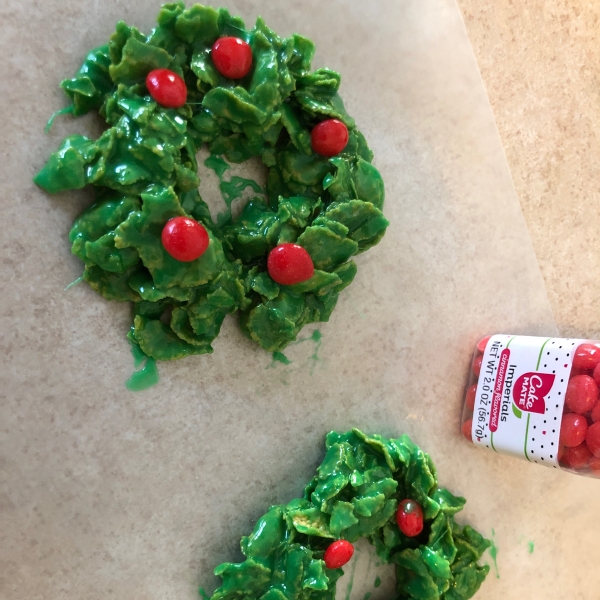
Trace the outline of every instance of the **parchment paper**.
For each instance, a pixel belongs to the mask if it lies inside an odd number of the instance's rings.
[[[435,458],[442,483],[470,500],[462,516],[489,536],[495,528],[501,579],[490,575],[480,594],[482,598],[591,598],[600,581],[591,550],[598,505],[584,500],[596,483],[470,448],[458,435],[460,407],[472,346],[479,336],[493,332],[556,334],[555,326],[488,103],[457,7],[452,0],[223,2],[251,24],[259,13],[282,36],[298,31],[317,42],[316,67],[326,65],[343,73],[341,96],[371,145],[388,189],[385,212],[392,223],[381,245],[358,258],[359,272],[328,323],[319,326],[323,342],[304,341],[285,352],[294,363],[271,368],[271,356],[246,341],[230,318],[215,344],[215,354],[160,365],[160,385],[133,395],[123,385],[134,368],[125,336],[129,322],[129,307],[104,301],[83,284],[62,290],[81,274],[81,265],[70,253],[66,237],[73,218],[90,199],[85,191],[48,198],[30,180],[66,133],[99,133],[97,120],[61,118],[47,137],[42,133],[47,117],[66,103],[56,85],[76,70],[88,49],[105,42],[120,17],[146,31],[153,25],[160,1],[8,0],[1,5],[3,156],[0,165],[2,241],[0,473],[0,597],[12,600],[194,599],[201,584],[210,592],[218,582],[211,571],[221,561],[241,558],[237,543],[269,505],[297,497],[322,457],[325,432],[355,426],[393,436],[406,431]],[[361,545],[351,598],[388,598],[394,582],[386,573],[381,588],[372,590],[377,567],[367,547]],[[535,541],[535,553],[527,553],[528,539]]]

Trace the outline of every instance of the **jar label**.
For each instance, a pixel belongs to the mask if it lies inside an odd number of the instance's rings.
[[[489,448],[499,453],[509,454],[552,467],[558,468],[558,443],[566,390],[575,350],[584,340],[503,335],[493,335],[486,345],[476,394],[472,430],[472,437],[475,444]]]

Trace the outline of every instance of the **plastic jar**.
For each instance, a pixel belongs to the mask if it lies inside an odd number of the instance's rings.
[[[475,349],[466,392],[461,425],[462,434],[469,442],[496,452],[517,456],[528,461],[593,477],[600,477],[600,341],[590,340],[504,335],[494,335],[481,339]]]

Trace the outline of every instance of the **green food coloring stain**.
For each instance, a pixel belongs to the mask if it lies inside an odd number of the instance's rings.
[[[125,385],[128,390],[134,392],[145,390],[157,384],[160,379],[155,359],[147,356],[141,349],[138,344],[130,342],[131,346],[131,351],[134,361],[134,367],[137,368],[144,364],[140,370],[134,372],[126,382]]]
[[[146,362],[146,363],[142,369],[133,373],[126,383],[126,388],[130,391],[136,392],[147,389],[157,384],[159,380],[159,375],[155,359],[149,357]]]
[[[141,366],[148,356],[143,352],[138,344],[132,343],[130,341],[131,351],[134,361],[134,367],[137,368]]]
[[[80,283],[82,280],[83,282],[83,276],[81,276],[66,286],[63,291],[66,291]]]
[[[354,301],[352,297],[349,292],[347,292],[347,296],[352,306],[361,319],[365,320],[367,318],[360,310]]]
[[[282,352],[277,351],[272,353],[272,362],[270,366],[272,368],[276,366],[276,363],[281,363],[285,365],[293,364],[292,363],[292,361],[287,358]]]
[[[73,114],[74,110],[73,104],[57,111],[51,116],[46,125],[44,129],[44,133],[49,133],[50,130],[56,117],[63,115],[69,114]]]
[[[357,561],[358,550],[355,551],[355,556],[350,574],[350,577],[346,592],[345,600],[350,600],[351,594],[353,587],[355,573],[358,560]]]
[[[500,578],[497,562],[498,549],[495,543],[495,531],[496,530],[492,529],[491,543],[489,548],[489,552],[493,562],[496,574],[496,578]]]
[[[203,600],[208,600],[210,599],[210,595],[201,587],[200,589],[199,587],[199,593]]]
[[[313,354],[308,358],[312,362],[310,370],[310,374],[313,374],[315,364],[320,360],[319,353],[323,337],[320,331],[316,328],[310,336],[291,342],[290,345],[295,345],[309,341],[315,342],[315,348]],[[291,360],[281,352],[276,351],[272,353],[272,363],[266,368],[274,368],[277,362],[286,365],[293,364]]]
[[[315,342],[315,349],[313,353],[310,358],[313,362],[311,368],[310,374],[312,375],[314,371],[314,367],[319,360],[321,360],[318,354],[321,347],[322,340],[322,336],[321,332],[317,328],[313,333],[310,338],[311,340]]]
[[[212,154],[204,161],[204,165],[214,171],[221,182],[225,171],[229,169],[230,165],[220,156]]]

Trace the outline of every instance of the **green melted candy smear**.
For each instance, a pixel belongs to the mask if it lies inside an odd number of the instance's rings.
[[[69,238],[74,252],[85,264],[84,280],[105,299],[133,303],[133,340],[146,355],[159,361],[211,352],[225,315],[237,313],[242,331],[265,350],[278,353],[296,338],[305,324],[329,320],[341,291],[351,283],[358,269],[352,258],[379,243],[389,223],[383,215],[384,185],[365,139],[345,109],[338,92],[341,75],[325,67],[311,72],[314,43],[298,34],[282,39],[259,18],[251,30],[226,10],[196,5],[188,9],[181,2],[163,5],[158,16],[158,25],[148,36],[121,21],[107,44],[92,50],[75,76],[60,83],[72,103],[65,111],[77,116],[97,110],[108,126],[96,141],[82,135],[67,136],[34,179],[49,194],[94,186],[94,201],[74,222]],[[161,231],[169,219],[180,216],[191,217],[206,226],[210,240],[207,251],[192,262],[178,262],[162,247]],[[267,254],[280,243],[296,243],[307,249],[316,270],[310,279],[295,285],[279,285],[269,277],[266,267]],[[211,60],[211,47],[219,37],[234,35],[249,43],[253,60],[250,73],[236,81],[221,76]],[[183,78],[187,87],[187,103],[179,108],[163,108],[152,99],[144,83],[149,71],[167,68]],[[207,205],[200,196],[196,154],[205,143],[212,154],[207,164],[217,172],[228,209],[213,224]],[[331,117],[344,122],[350,135],[345,150],[330,159],[313,153],[310,134],[315,125]],[[231,162],[240,162],[258,156],[269,170],[265,190],[249,179],[222,177]],[[265,195],[252,197],[237,218],[231,219],[230,204],[248,187]]]
[[[368,436],[355,429],[346,433],[331,432],[326,437],[326,455],[315,476],[305,489],[303,497],[282,505],[274,505],[257,522],[252,533],[241,540],[241,549],[246,559],[240,563],[223,563],[214,570],[223,582],[212,596],[212,600],[254,599],[259,600],[334,600],[336,591],[336,583],[343,573],[342,569],[327,569],[322,556],[332,540],[343,539],[353,542],[364,537],[371,542],[382,560],[396,566],[397,600],[466,600],[476,593],[490,568],[477,563],[490,543],[471,527],[458,525],[454,517],[464,506],[465,500],[438,486],[435,468],[430,458],[405,435],[397,439],[387,439],[379,435]],[[410,538],[400,532],[395,517],[398,502],[409,496],[423,508],[424,528],[420,535]]]

